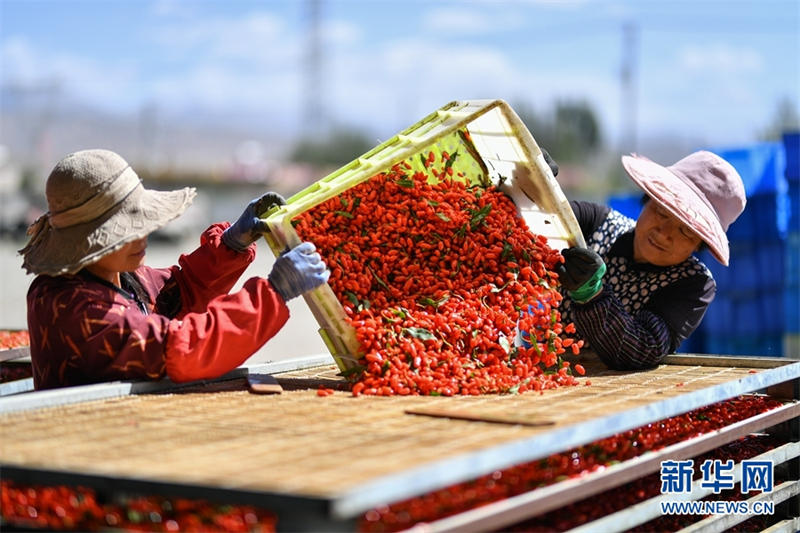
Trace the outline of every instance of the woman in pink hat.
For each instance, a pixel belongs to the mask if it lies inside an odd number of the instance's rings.
[[[285,302],[326,282],[329,272],[311,243],[303,243],[277,259],[268,277],[251,277],[238,292],[229,292],[256,255],[255,242],[267,228],[259,216],[284,201],[278,194],[268,193],[250,203],[236,222],[214,224],[203,233],[196,251],[180,257],[178,266],[159,270],[144,265],[148,234],[182,214],[195,196],[195,190],[159,191],[145,189],[136,173],[118,154],[105,150],[87,150],[70,154],[57,163],[45,184],[49,211],[29,227],[30,242],[20,252],[24,257],[23,268],[36,275],[28,291],[28,319],[35,388],[42,389],[116,380],[169,378],[178,382],[217,377],[237,367],[280,330],[290,316]]]
[[[640,156],[623,156],[622,163],[631,179],[646,192],[644,208],[636,221],[608,207],[588,202],[570,202],[586,241],[586,248],[570,248],[562,252],[565,261],[559,268],[559,276],[568,296],[563,303],[563,321],[574,322],[578,333],[609,367],[616,369],[640,369],[657,365],[667,354],[672,353],[698,326],[715,294],[716,286],[710,271],[692,254],[706,247],[721,264],[728,266],[729,252],[726,230],[745,208],[745,192],[741,177],[728,162],[708,151],[698,151],[667,167]]]

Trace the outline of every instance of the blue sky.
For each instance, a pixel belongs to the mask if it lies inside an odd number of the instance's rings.
[[[546,114],[559,99],[585,100],[593,106],[609,141],[618,140],[625,110],[635,109],[637,131],[641,137],[660,135],[697,138],[713,146],[751,142],[773,120],[779,100],[788,98],[800,108],[800,2],[796,0],[573,1],[435,0],[320,0],[320,82],[316,90],[327,120],[361,127],[383,140],[453,99],[496,98]],[[167,118],[206,117],[293,135],[301,129],[309,91],[307,1],[185,0],[0,0],[0,83],[32,88],[56,81],[63,99],[113,113],[136,115],[144,106],[156,106]],[[624,23],[636,28],[635,105],[623,102],[620,79]]]

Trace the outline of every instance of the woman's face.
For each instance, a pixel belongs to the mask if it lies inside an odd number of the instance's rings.
[[[684,224],[656,202],[651,200],[645,204],[636,224],[634,239],[634,260],[641,263],[648,263],[659,266],[669,266],[678,264],[689,258],[703,241]]]
[[[147,241],[147,237],[145,237],[126,244],[118,250],[101,258],[101,259],[86,268],[103,278],[107,278],[111,275],[123,272],[130,272],[136,270],[139,266],[143,265],[146,253]]]

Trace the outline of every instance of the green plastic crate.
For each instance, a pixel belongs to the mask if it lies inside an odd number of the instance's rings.
[[[330,199],[403,161],[416,165],[422,155],[447,151],[451,154],[458,150],[461,155],[453,165],[470,181],[490,182],[509,195],[532,231],[546,237],[550,246],[555,249],[584,244],[580,229],[568,203],[530,132],[507,103],[501,100],[471,100],[451,102],[362,156],[289,198],[286,205],[271,212],[266,219],[271,232],[264,236],[276,256],[287,248],[300,244],[301,240],[291,224],[294,218],[317,205]],[[303,295],[320,327],[319,332],[340,369],[345,370],[356,364],[359,351],[354,329],[347,323],[345,312],[330,286],[326,284]],[[470,143],[464,136],[465,130],[469,135]]]

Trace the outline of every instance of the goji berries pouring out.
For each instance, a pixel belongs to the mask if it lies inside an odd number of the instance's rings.
[[[363,354],[350,376],[353,395],[442,395],[522,392],[578,384],[567,361],[561,359],[566,350],[578,355],[583,342],[564,336],[569,330],[560,323],[558,279],[552,268],[562,260],[560,254],[548,246],[546,238],[531,233],[510,198],[482,179],[473,185],[452,167],[460,152],[441,154],[441,168],[435,168],[435,153],[419,156],[423,166],[406,160],[303,213],[292,221],[300,238],[313,242],[331,270],[330,285],[355,330]],[[516,343],[518,331],[531,332]]]

